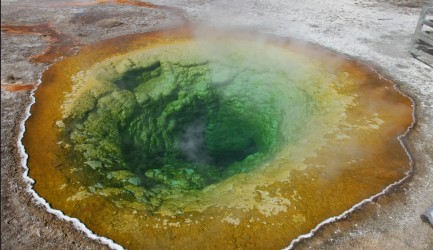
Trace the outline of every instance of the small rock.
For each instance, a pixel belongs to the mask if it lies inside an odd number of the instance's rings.
[[[422,220],[428,222],[433,226],[433,207],[432,207],[428,209],[421,215]]]

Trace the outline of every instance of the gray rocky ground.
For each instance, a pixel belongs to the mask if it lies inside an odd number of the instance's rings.
[[[365,206],[338,222],[327,225],[317,232],[314,237],[301,242],[296,249],[433,249],[433,227],[420,219],[420,215],[428,208],[433,206],[433,97],[433,68],[410,56],[411,37],[414,32],[421,6],[433,3],[429,1],[415,0],[358,0],[260,1],[162,0],[157,3],[173,6],[183,10],[186,17],[192,22],[229,28],[240,27],[285,37],[295,37],[366,62],[397,83],[398,87],[415,100],[417,122],[404,141],[412,155],[415,163],[412,177],[386,195]],[[17,138],[25,109],[30,103],[30,90],[10,91],[10,84],[36,84],[48,63],[30,63],[28,58],[42,52],[50,43],[43,35],[15,35],[2,32],[1,41],[1,204],[1,249],[103,249],[108,247],[90,239],[67,222],[58,219],[33,201],[31,195],[27,192],[17,146]],[[53,28],[68,35],[80,44],[86,44],[126,34],[155,30],[177,24],[182,20],[180,16],[163,9],[153,9],[111,3],[85,6],[73,5],[58,5],[59,1],[25,1],[1,0],[1,24],[29,25],[49,22]],[[58,4],[49,6],[45,3]]]

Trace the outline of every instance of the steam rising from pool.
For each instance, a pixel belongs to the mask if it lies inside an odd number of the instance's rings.
[[[238,248],[283,248],[299,235],[307,233],[323,220],[342,213],[362,200],[372,196],[403,177],[410,168],[410,160],[397,137],[405,132],[412,122],[412,102],[394,89],[392,84],[361,65],[316,48],[271,38],[256,42],[247,34],[228,34],[216,32],[194,40],[189,30],[175,30],[170,33],[162,32],[131,36],[127,39],[110,40],[82,50],[79,54],[54,65],[44,75],[27,127],[24,144],[29,155],[30,176],[36,180],[35,190],[55,207],[80,220],[98,234],[106,236],[131,249],[160,247],[199,248],[205,245],[211,248],[229,247]]]

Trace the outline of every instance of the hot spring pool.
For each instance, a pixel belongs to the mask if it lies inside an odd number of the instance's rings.
[[[410,169],[410,159],[398,138],[412,124],[412,101],[395,89],[393,84],[366,66],[313,46],[271,37],[256,38],[255,34],[211,32],[199,37],[189,28],[133,35],[109,40],[82,48],[79,54],[54,64],[44,74],[27,122],[23,143],[28,156],[29,176],[35,180],[34,188],[52,207],[78,219],[96,234],[110,238],[128,249],[147,249],[166,248],[189,249],[252,248],[256,249],[283,248],[299,235],[307,233],[322,221],[342,213],[361,201],[378,193],[391,184],[403,178]]]

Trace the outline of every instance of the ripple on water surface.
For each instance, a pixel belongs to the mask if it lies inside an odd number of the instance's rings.
[[[283,248],[299,235],[307,233],[323,220],[340,214],[361,201],[374,195],[405,176],[410,169],[410,159],[397,137],[405,132],[412,122],[412,104],[410,99],[395,90],[393,84],[365,66],[311,46],[270,38],[254,39],[252,34],[227,34],[216,32],[196,38],[189,29],[133,35],[105,41],[82,49],[79,54],[55,64],[44,73],[41,85],[35,94],[36,102],[32,108],[23,142],[29,158],[30,177],[36,180],[34,189],[55,208],[80,220],[94,232],[107,237],[130,249],[152,248]]]

